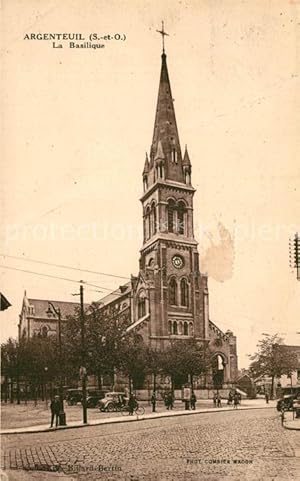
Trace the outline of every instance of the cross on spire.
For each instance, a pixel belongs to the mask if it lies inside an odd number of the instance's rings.
[[[165,52],[165,45],[164,38],[165,36],[169,36],[169,34],[164,31],[164,23],[162,20],[162,29],[160,30],[155,30],[162,35],[162,45],[163,55]]]

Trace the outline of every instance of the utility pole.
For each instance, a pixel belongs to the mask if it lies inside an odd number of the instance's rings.
[[[80,310],[81,332],[81,353],[82,365],[81,369],[82,385],[82,395],[83,417],[83,423],[87,425],[87,417],[86,394],[86,359],[85,336],[85,315],[84,311],[83,292],[83,286],[81,283],[80,288]]]
[[[297,280],[300,281],[300,238],[298,233],[297,232],[294,236],[293,240],[290,240],[290,246],[289,251],[290,251],[289,255],[290,261],[290,266],[291,268],[295,268],[297,273]]]
[[[62,347],[61,324],[61,311],[59,307],[55,308],[55,307],[51,301],[48,301],[48,308],[46,313],[52,315],[52,309],[58,317],[58,334],[59,356],[59,391],[60,405],[61,407],[59,417],[59,424],[65,426],[66,424],[66,417],[64,409],[63,383],[63,375],[62,368],[63,364],[62,351]],[[45,368],[45,375],[48,370],[48,366],[47,369]]]

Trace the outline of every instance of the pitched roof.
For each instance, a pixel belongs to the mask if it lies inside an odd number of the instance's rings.
[[[101,304],[104,306],[109,304],[115,301],[116,303],[118,299],[119,299],[130,294],[131,290],[131,283],[130,281],[125,284],[121,286],[107,295],[97,301],[97,303]]]
[[[63,319],[70,315],[74,315],[76,311],[76,308],[80,308],[80,304],[77,302],[69,302],[53,300],[36,299],[28,298],[29,307],[30,306],[34,307],[33,312],[31,315],[37,318],[48,318],[47,312],[49,308],[49,301],[53,304],[56,309],[59,308],[61,312],[61,316]],[[56,315],[50,304],[50,308],[53,313],[53,317],[56,317]],[[85,307],[88,307],[88,304],[85,304]]]

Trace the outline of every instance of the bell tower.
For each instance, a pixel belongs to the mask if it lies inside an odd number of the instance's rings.
[[[192,185],[191,173],[192,169],[187,147],[182,155],[168,70],[163,37],[167,35],[162,27],[163,49],[161,57],[161,69],[153,135],[150,151],[146,156],[143,172],[143,193],[141,200],[143,211],[143,245],[140,252],[140,273],[148,286],[149,316],[149,337],[151,345],[163,348],[173,339],[185,339],[193,336],[200,341],[208,340],[208,300],[207,277],[200,274],[197,242],[194,237],[193,216],[193,198],[195,191]]]

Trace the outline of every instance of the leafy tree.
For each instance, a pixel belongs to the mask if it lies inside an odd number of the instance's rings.
[[[134,389],[142,385],[145,376],[146,368],[145,346],[142,339],[138,334],[132,332],[129,334],[124,334],[122,344],[120,347],[119,356],[119,370],[124,374],[128,376],[129,382],[129,390],[131,394],[132,382]]]
[[[41,393],[42,399],[44,398],[45,388],[48,382],[52,383],[59,381],[57,379],[60,366],[59,364],[58,347],[57,339],[53,336],[45,337],[39,335],[35,335],[28,339],[22,339],[19,346],[20,358],[22,361],[22,378],[28,384],[36,400],[38,389]]]
[[[286,346],[284,346],[282,338],[277,334],[272,335],[264,334],[264,338],[257,343],[257,352],[250,356],[251,363],[249,367],[251,373],[255,376],[260,376],[265,375],[271,377],[271,396],[273,399],[274,391],[274,382],[275,378],[285,374],[289,375],[294,368],[297,362],[296,354],[286,349]]]
[[[7,342],[1,344],[1,375],[3,375],[5,379],[5,398],[7,401],[8,393],[8,386],[9,378],[11,381],[11,386],[13,386],[14,381],[17,380],[17,384],[18,386],[19,372],[19,365],[18,350],[19,346],[18,341],[10,337]],[[10,394],[10,401],[13,402],[13,389],[11,389]],[[17,386],[17,392],[18,404],[19,402],[19,390]]]
[[[153,390],[156,391],[156,381],[158,374],[162,372],[164,361],[164,353],[161,351],[153,348],[149,346],[148,345],[145,349],[145,369],[148,373],[153,375]]]
[[[56,340],[51,337],[42,337],[36,335],[28,339],[23,338],[19,341],[9,338],[7,342],[2,344],[1,349],[1,358],[2,362],[1,371],[5,377],[6,383],[6,397],[7,395],[7,384],[8,378],[10,378],[12,387],[16,382],[16,388],[17,402],[20,403],[20,382],[28,384],[35,396],[39,388],[42,392],[42,397],[44,394],[45,383],[55,379],[58,368],[57,349]],[[11,388],[11,402],[13,402],[14,391]]]
[[[164,352],[163,363],[163,371],[171,376],[173,386],[175,380],[178,379],[183,383],[189,376],[193,388],[194,377],[204,373],[209,369],[210,364],[209,357],[210,359],[209,353],[205,353],[203,346],[199,345],[195,339],[189,339],[187,340],[178,340],[172,343],[168,349]]]
[[[120,368],[121,364],[122,346],[124,336],[129,323],[129,312],[126,310],[122,313],[112,306],[106,308],[100,303],[92,303],[85,315],[85,366],[89,374],[97,375],[98,381],[98,385],[101,389],[101,379],[102,375],[108,375],[112,378],[115,370]],[[78,379],[79,368],[82,364],[81,326],[80,317],[80,311],[69,317],[63,327],[63,341],[65,354],[65,368],[69,375],[74,379]]]

